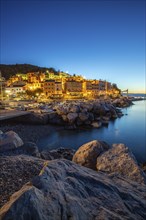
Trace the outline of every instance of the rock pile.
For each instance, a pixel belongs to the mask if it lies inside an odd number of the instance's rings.
[[[76,152],[73,157],[73,161],[78,164],[90,168],[112,175],[116,176],[118,175],[124,178],[128,178],[134,181],[141,183],[146,183],[146,175],[138,165],[136,160],[134,156],[130,150],[123,144],[115,144],[111,147],[107,144],[105,142],[99,141],[94,140],[81,146]]]
[[[114,119],[123,115],[121,111],[120,110],[116,108],[116,106],[109,101],[97,100],[99,101],[89,101],[87,102],[79,101],[68,103],[67,102],[56,106],[54,109],[55,109],[60,119],[60,123],[72,125],[73,128],[84,125],[90,125],[90,126],[98,128],[99,127],[103,124],[108,124],[109,120]]]
[[[96,170],[96,162],[97,158],[100,154],[104,152],[108,149],[109,149],[109,145],[104,142],[95,140],[81,146],[76,152],[73,157],[73,161],[76,163],[89,168]]]

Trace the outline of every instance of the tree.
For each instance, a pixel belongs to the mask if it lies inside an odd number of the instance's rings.
[[[117,86],[117,84],[113,83],[112,85],[112,89],[118,91],[120,95],[121,91]]]

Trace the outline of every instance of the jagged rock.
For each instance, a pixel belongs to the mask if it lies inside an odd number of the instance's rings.
[[[75,152],[76,151],[72,149],[62,148],[57,148],[59,149],[50,150],[52,151],[47,150],[43,150],[41,153],[41,157],[46,160],[51,160],[63,158],[65,159],[72,160],[73,156]]]
[[[65,106],[58,106],[56,110],[59,115],[64,115],[68,113],[68,108]]]
[[[73,105],[69,108],[69,112],[75,113],[79,113],[80,111],[80,107],[77,105]]]
[[[99,173],[87,168],[79,166],[70,161],[64,160],[55,160],[49,162],[42,170],[39,176],[35,177],[32,182],[26,184],[17,192],[11,197],[10,201],[3,206],[1,210],[1,216],[2,220],[28,220],[32,219],[39,220],[66,220],[70,219],[79,220],[109,219],[130,220],[142,220],[146,219],[146,209],[145,196],[146,190],[145,186],[128,180],[116,177],[112,178],[103,173]]]
[[[95,140],[90,142],[89,142],[81,146],[76,152],[73,157],[73,160],[74,162],[83,166],[85,166],[89,168],[96,169],[96,161],[98,156],[106,150],[109,149],[109,145],[106,143],[102,141],[99,141]]]
[[[133,104],[132,101],[133,100],[131,100],[127,97],[123,97],[116,99],[112,101],[113,105],[117,107],[121,107],[124,108],[122,107],[127,107]]]
[[[142,183],[146,183],[146,179],[145,175],[138,165],[134,156],[124,144],[113,144],[113,147],[98,157],[97,160],[96,167],[98,171],[106,172],[111,175],[112,174],[116,175],[120,175],[126,178],[130,178],[132,180]]]
[[[80,114],[79,112],[79,119],[84,122],[85,121],[87,121],[89,117],[89,114],[85,112],[81,112]]]
[[[71,113],[73,112],[67,114],[67,118],[70,124],[73,124],[78,116],[78,114],[76,113]]]
[[[99,122],[95,121],[94,122],[93,121],[91,125],[95,128],[98,128],[102,126],[102,124],[99,120]]]
[[[22,140],[19,136],[18,134],[13,131],[8,131],[8,132],[0,134],[0,152],[2,152],[16,148],[17,148],[23,145],[23,141]]]
[[[68,120],[67,115],[62,115],[62,117],[63,121],[67,122]]]

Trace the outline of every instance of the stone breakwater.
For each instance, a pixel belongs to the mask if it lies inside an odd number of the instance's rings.
[[[134,156],[124,144],[114,144],[110,147],[105,141],[94,140],[81,146],[76,152],[63,148],[51,151],[46,150],[41,153],[35,144],[30,142],[24,143],[19,136],[12,131],[6,135],[1,132],[1,148],[0,156],[1,174],[0,179],[1,184],[0,191],[1,201],[0,218],[3,220],[20,220],[33,219],[37,220],[56,219],[60,220],[75,219],[85,220],[106,219],[127,219],[144,220],[146,217],[146,205],[145,201],[146,197],[146,175],[139,166]]]
[[[114,100],[112,99],[105,100],[79,101],[68,101],[60,103],[58,102],[51,103],[48,108],[53,111],[50,113],[37,113],[33,112],[29,115],[7,120],[0,123],[0,128],[3,132],[7,132],[10,130],[12,130],[18,134],[23,140],[25,142],[29,141],[37,143],[38,140],[44,136],[49,136],[53,131],[61,129],[75,129],[87,127],[89,128],[92,127],[99,128],[102,126],[107,126],[110,120],[113,120],[117,118],[122,116],[121,108],[126,107],[132,105],[132,101],[126,97],[122,97]]]
[[[84,101],[69,102],[71,103],[66,102],[53,107],[57,114],[58,120],[58,124],[62,124],[66,125],[66,128],[73,128],[74,129],[81,126],[90,126],[95,127],[97,128],[109,123],[110,120],[115,119],[122,116],[123,115],[121,111],[118,107],[126,107],[132,105],[132,101],[125,97],[121,97],[123,98],[112,100],[100,100]],[[53,123],[53,118],[49,118],[50,123]]]
[[[48,107],[45,103],[44,106],[41,106],[42,110],[39,110],[38,113],[32,113],[32,114],[21,117],[15,119],[15,121],[30,124],[46,124],[69,125],[74,125],[74,127],[76,127],[84,125],[89,125],[95,127],[99,127],[103,124],[107,124],[109,120],[114,119],[123,115],[120,108],[130,106],[132,103],[132,101],[126,97],[121,97],[121,98],[113,100],[114,99],[109,99],[105,100],[101,99],[88,101],[70,101],[60,102],[62,103],[57,102],[51,103]],[[46,111],[44,113],[44,109],[47,107]],[[48,113],[47,111],[48,108]]]

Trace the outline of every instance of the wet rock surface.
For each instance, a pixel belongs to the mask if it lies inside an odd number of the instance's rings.
[[[145,185],[134,182],[130,180],[119,177],[111,177],[101,172],[97,172],[87,168],[78,165],[70,161],[64,160],[52,160],[42,170],[40,175],[34,178],[31,182],[27,184],[12,196],[10,201],[3,206],[1,210],[1,216],[3,220],[24,220],[28,219],[43,220],[58,220],[77,219],[81,220],[110,219],[144,220],[146,217],[146,205],[145,201],[146,195],[146,189]]]

